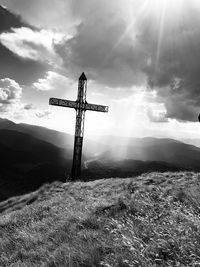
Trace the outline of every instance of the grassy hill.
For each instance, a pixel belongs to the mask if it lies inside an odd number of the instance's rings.
[[[120,267],[135,266],[200,266],[200,174],[189,172],[169,173],[153,173],[126,179],[112,178],[105,180],[98,180],[85,183],[81,182],[55,183],[46,185],[37,191],[23,196],[10,199],[0,204],[0,209],[2,213],[0,217],[0,266],[83,266],[87,267],[98,266],[116,266]]]

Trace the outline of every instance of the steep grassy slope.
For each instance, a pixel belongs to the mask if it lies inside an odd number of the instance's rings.
[[[98,266],[116,266],[120,267],[133,266],[199,266],[200,260],[200,174],[181,172],[183,173],[153,173],[140,176],[135,178],[98,180],[93,182],[81,183],[82,182],[47,185],[36,192],[1,203],[0,207],[3,212],[0,218],[0,266],[83,266],[87,267]],[[21,210],[12,211],[17,208]]]

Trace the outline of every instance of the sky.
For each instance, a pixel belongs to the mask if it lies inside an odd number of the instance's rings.
[[[90,136],[112,135],[140,137],[148,136],[173,138],[177,139],[194,138],[199,138],[200,132],[200,124],[197,119],[200,111],[200,0],[195,0],[62,0],[0,0],[0,117],[19,122],[40,125],[73,134],[75,125],[75,111],[67,108],[49,106],[49,97],[55,97],[76,100],[77,94],[78,78],[84,70],[88,80],[87,91],[87,102],[109,106],[109,113],[86,112],[85,135]]]

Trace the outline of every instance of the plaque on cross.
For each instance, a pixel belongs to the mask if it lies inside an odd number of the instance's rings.
[[[56,98],[50,98],[49,100],[49,104],[51,105],[64,107],[73,108],[76,110],[76,122],[75,131],[74,144],[73,161],[71,174],[71,178],[72,180],[76,180],[81,178],[81,163],[82,151],[83,139],[84,129],[85,111],[88,110],[102,112],[108,112],[108,106],[87,103],[86,99],[87,85],[87,79],[84,73],[83,72],[79,78],[78,85],[78,89],[77,100],[75,101],[68,100]]]

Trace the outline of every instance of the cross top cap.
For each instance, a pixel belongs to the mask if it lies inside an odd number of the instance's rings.
[[[79,78],[79,80],[87,80],[86,75],[85,77],[84,71]]]

